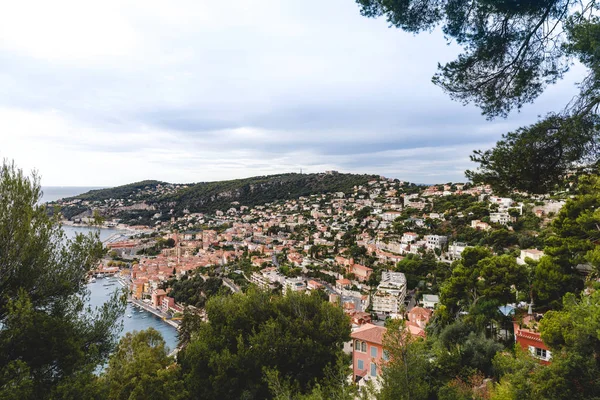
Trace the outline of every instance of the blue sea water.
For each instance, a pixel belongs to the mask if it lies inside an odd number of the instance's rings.
[[[130,303],[128,303],[125,313],[120,320],[123,323],[122,338],[127,332],[140,331],[151,327],[160,332],[170,350],[176,349],[177,341],[177,330],[173,327],[165,322],[160,318],[146,311],[137,308]],[[94,307],[99,307],[107,301],[115,291],[124,289],[115,279],[111,278],[102,278],[88,285],[90,292],[90,304]]]
[[[100,189],[103,187],[84,187],[62,186],[43,186],[42,189],[43,194],[41,201],[42,203],[55,201],[61,199],[70,197],[85,193],[91,190]]]
[[[139,331],[152,327],[161,333],[169,349],[174,350],[177,344],[177,330],[173,327],[154,315],[146,311],[136,308],[132,304],[128,304],[125,313],[121,318],[123,325],[120,337],[124,336],[128,332]],[[93,307],[98,307],[105,303],[111,296],[114,292],[123,288],[117,281],[110,278],[103,278],[89,284],[90,294],[90,305]],[[57,200],[61,198],[74,196],[98,188],[96,187],[42,187],[43,195],[41,202],[48,202]],[[122,231],[115,229],[100,229],[95,227],[77,226],[65,226],[64,224],[63,229],[67,237],[72,238],[78,233],[86,234],[90,232],[98,232],[101,240],[105,240],[111,236]]]

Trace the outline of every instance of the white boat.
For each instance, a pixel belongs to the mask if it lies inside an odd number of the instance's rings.
[[[130,314],[128,314],[127,317],[130,318],[133,316]]]

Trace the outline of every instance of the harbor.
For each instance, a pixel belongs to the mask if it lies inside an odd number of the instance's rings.
[[[140,301],[132,300],[127,303],[125,312],[120,321],[123,325],[123,329],[120,334],[120,337],[124,336],[127,332],[140,331],[151,327],[160,332],[164,339],[166,344],[170,350],[175,350],[177,343],[177,325],[175,321],[171,321],[161,316],[159,311],[153,309],[149,306]],[[112,295],[115,291],[124,289],[122,281],[115,277],[104,277],[100,278],[96,277],[95,281],[91,281],[88,285],[90,292],[89,304],[93,307],[98,307],[105,303]]]

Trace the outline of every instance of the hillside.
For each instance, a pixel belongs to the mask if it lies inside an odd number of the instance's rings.
[[[296,198],[313,194],[332,192],[349,192],[356,185],[363,185],[375,177],[371,175],[339,174],[293,174],[262,176],[236,180],[215,182],[199,183],[173,194],[159,199],[160,206],[172,205],[177,212],[187,209],[191,212],[213,212],[217,210],[223,210],[230,207],[232,202],[238,202],[242,205],[253,206],[275,201]]]
[[[107,189],[94,190],[71,198],[64,199],[60,204],[63,215],[67,218],[91,215],[92,209],[96,209],[106,216],[117,217],[131,223],[147,223],[152,215],[162,212],[164,220],[170,215],[182,215],[185,210],[194,213],[211,213],[218,210],[225,211],[232,206],[232,201],[250,207],[278,200],[292,199],[302,196],[332,192],[350,192],[355,185],[364,185],[370,180],[378,177],[374,175],[365,175],[333,173],[305,174],[289,173],[232,180],[180,185],[156,181],[144,181]]]
[[[76,199],[92,201],[101,201],[111,199],[119,199],[126,198],[144,191],[145,190],[151,190],[155,189],[160,185],[168,185],[168,183],[154,180],[145,180],[142,181],[124,185],[111,188],[92,190],[82,194],[81,194],[66,200]]]

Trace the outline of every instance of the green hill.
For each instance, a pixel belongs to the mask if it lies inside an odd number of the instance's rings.
[[[350,192],[355,185],[363,185],[375,177],[371,175],[339,174],[299,174],[293,173],[276,175],[255,177],[236,180],[200,183],[178,192],[159,199],[158,204],[163,205],[174,204],[174,208],[178,213],[187,208],[190,212],[213,212],[217,210],[224,210],[230,207],[232,202],[238,202],[242,205],[254,206],[278,200],[292,199],[313,194],[319,194],[331,192]]]
[[[113,188],[94,190],[62,201],[62,212],[65,217],[69,218],[88,213],[95,208],[108,217],[118,217],[129,223],[148,223],[150,217],[156,213],[163,213],[162,219],[166,219],[173,215],[180,216],[187,210],[193,213],[211,213],[218,210],[225,211],[231,207],[233,202],[250,207],[279,200],[293,199],[302,196],[335,192],[351,192],[355,185],[365,185],[370,180],[379,178],[375,175],[365,175],[334,173],[303,174],[289,173],[232,180],[180,185],[151,180],[143,181]]]

